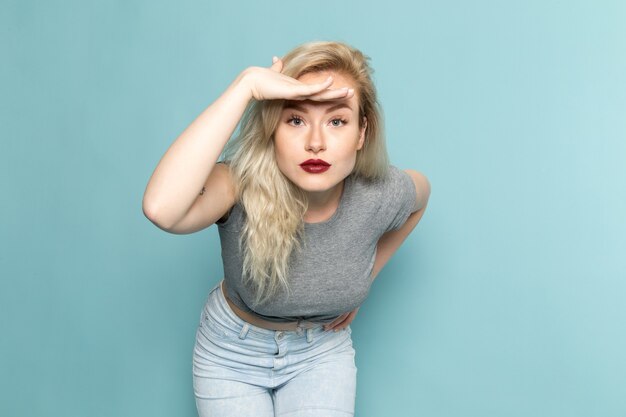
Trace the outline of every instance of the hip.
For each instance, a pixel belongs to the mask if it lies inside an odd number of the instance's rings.
[[[201,377],[236,379],[243,378],[264,385],[287,379],[296,374],[323,363],[332,363],[347,370],[355,370],[355,353],[352,342],[350,325],[339,331],[324,330],[322,323],[306,328],[298,328],[294,330],[273,330],[257,326],[242,319],[231,309],[219,284],[210,291],[206,304],[202,311],[197,331],[193,362],[194,376]]]

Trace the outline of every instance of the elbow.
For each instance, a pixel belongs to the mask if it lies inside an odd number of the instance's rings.
[[[144,216],[154,224],[161,228],[162,227],[161,222],[158,217],[157,210],[156,206],[148,203],[144,200],[142,204],[142,209]]]
[[[173,222],[166,220],[162,215],[159,208],[156,204],[149,202],[144,199],[142,203],[142,210],[145,217],[149,220],[156,226],[162,230],[167,231],[173,226]]]
[[[142,205],[142,211],[145,217],[153,223],[157,223],[156,216],[156,211],[154,207],[146,204],[145,200]]]

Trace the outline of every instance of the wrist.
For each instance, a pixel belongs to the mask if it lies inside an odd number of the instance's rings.
[[[248,102],[254,98],[251,80],[254,72],[253,67],[249,67],[242,71],[236,78],[233,83],[233,86],[236,91],[245,98]]]

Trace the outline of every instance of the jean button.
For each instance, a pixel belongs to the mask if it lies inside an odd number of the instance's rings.
[[[283,334],[282,332],[278,332],[277,335],[277,339],[281,340],[283,338]]]

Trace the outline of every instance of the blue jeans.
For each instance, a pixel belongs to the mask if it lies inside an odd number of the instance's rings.
[[[324,330],[322,324],[295,331],[278,331],[261,328],[248,323],[237,316],[228,305],[221,288],[221,282],[211,290],[201,315],[193,353],[193,386],[199,417],[275,417],[279,416],[298,417],[308,416],[343,417],[354,415],[357,371],[350,326],[336,332]]]

